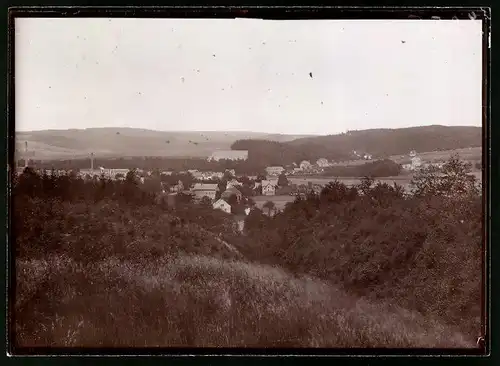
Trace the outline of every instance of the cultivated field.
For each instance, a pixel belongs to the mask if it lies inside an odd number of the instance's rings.
[[[470,161],[480,161],[482,157],[482,147],[470,147],[472,148],[454,149],[455,150],[435,151],[419,153],[418,152],[418,156],[423,160],[431,162],[438,161],[445,161],[449,159],[453,154],[459,154],[461,160]],[[409,157],[406,155],[395,155],[388,158],[398,163],[401,163],[409,161]]]

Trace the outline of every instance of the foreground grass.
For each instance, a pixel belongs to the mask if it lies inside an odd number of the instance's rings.
[[[38,260],[18,260],[16,264],[18,286],[16,300],[16,345],[21,346],[84,346],[131,347],[137,346],[266,347],[432,347],[452,348],[475,347],[474,341],[434,320],[398,307],[372,302],[349,295],[333,286],[310,277],[297,278],[274,267],[245,263],[240,261],[202,256],[162,256],[148,262],[110,258],[90,263],[77,262],[68,257],[60,255]]]

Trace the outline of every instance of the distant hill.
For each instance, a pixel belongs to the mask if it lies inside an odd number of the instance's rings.
[[[50,159],[59,159],[80,158],[87,157],[92,151],[96,156],[103,157],[134,156],[155,156],[164,157],[168,156],[199,157],[210,156],[215,150],[224,149],[229,150],[232,143],[239,139],[259,139],[283,142],[305,137],[305,135],[272,134],[253,132],[229,132],[220,131],[200,132],[160,131],[132,128],[91,128],[87,129],[50,130],[23,132],[16,132],[16,149],[24,150],[24,142],[28,141],[28,149],[35,152],[35,159],[39,160]]]
[[[314,161],[322,157],[331,160],[349,160],[355,158],[354,152],[371,154],[374,159],[382,159],[394,155],[408,154],[412,149],[419,153],[442,150],[451,150],[472,147],[480,147],[482,143],[482,127],[453,127],[433,125],[428,126],[394,129],[375,129],[356,131],[335,135],[307,137],[284,142],[266,141],[262,139],[253,139],[238,140],[232,145],[232,149],[243,149],[249,151],[249,158],[260,161],[265,161],[267,165],[297,163],[303,160]]]

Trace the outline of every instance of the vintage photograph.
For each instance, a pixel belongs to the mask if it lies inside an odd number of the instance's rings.
[[[314,19],[90,17],[25,17],[14,18],[15,142],[11,161],[10,282],[10,343],[17,349],[113,349],[168,348],[250,349],[483,349],[485,340],[485,241],[483,173],[484,73],[483,20],[472,16],[462,19]]]

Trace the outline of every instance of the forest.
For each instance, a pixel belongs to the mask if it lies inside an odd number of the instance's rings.
[[[12,180],[11,221],[11,250],[15,251],[14,339],[17,347],[51,346],[56,347],[179,347],[183,346],[218,347],[367,347],[473,348],[482,332],[482,310],[483,204],[481,187],[470,173],[470,165],[453,156],[438,174],[431,169],[423,169],[413,177],[411,195],[397,186],[379,183],[367,178],[353,188],[333,180],[318,195],[313,192],[288,204],[285,210],[271,217],[254,208],[246,218],[244,232],[238,232],[232,215],[213,210],[210,206],[183,200],[172,209],[153,193],[144,190],[132,172],[122,181],[98,180],[86,181],[71,175],[39,175],[30,169]]]
[[[336,161],[345,161],[354,159],[353,151],[372,154],[374,159],[384,159],[394,155],[406,155],[413,149],[416,153],[441,150],[450,150],[481,146],[482,138],[482,129],[478,127],[423,126],[419,127],[392,129],[374,129],[358,131],[349,131],[345,133],[333,135],[301,138],[286,142],[277,142],[254,139],[243,139],[235,141],[230,147],[234,150],[249,150],[249,159],[260,161],[267,165],[286,165],[294,162],[298,164],[303,160],[314,162],[320,158]]]

